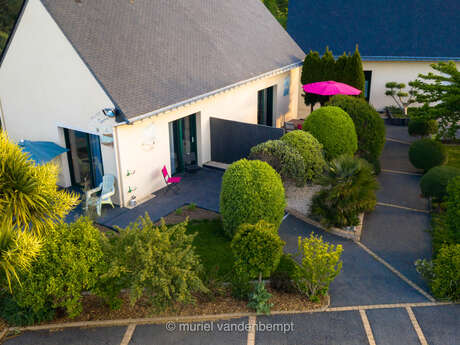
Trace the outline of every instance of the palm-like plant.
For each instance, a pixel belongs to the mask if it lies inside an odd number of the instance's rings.
[[[49,164],[39,166],[35,165],[21,149],[7,138],[6,133],[0,131],[0,274],[0,280],[6,279],[11,292],[13,278],[19,282],[19,271],[28,270],[34,258],[39,255],[40,247],[40,236],[57,222],[61,221],[65,216],[78,202],[78,196],[64,191],[59,191],[56,186],[58,170],[56,166]]]
[[[329,226],[346,226],[357,225],[359,221],[358,217],[359,213],[371,211],[375,208],[376,202],[376,197],[375,193],[378,188],[378,183],[373,173],[371,165],[362,159],[347,155],[342,155],[331,161],[325,174],[317,181],[326,188],[317,194],[314,199],[312,209],[312,214],[322,217],[324,222]]]
[[[19,147],[8,139],[7,134],[1,131],[0,136],[0,221],[12,224],[20,230],[32,230],[35,234],[40,234],[57,221],[61,221],[78,202],[78,196],[58,189],[56,184],[58,172],[58,167],[52,164],[35,165]]]

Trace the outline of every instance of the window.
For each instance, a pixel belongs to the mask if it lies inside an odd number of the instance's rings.
[[[258,125],[264,125],[272,127],[273,126],[274,108],[274,101],[275,87],[273,86],[266,89],[258,91]]]
[[[365,86],[364,93],[365,99],[369,102],[370,99],[371,85],[372,71],[364,71],[365,79]]]

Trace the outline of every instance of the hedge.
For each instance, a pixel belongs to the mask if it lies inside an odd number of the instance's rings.
[[[456,244],[454,245],[446,245],[441,248],[437,256],[433,261],[433,278],[431,282],[431,287],[435,297],[443,299],[447,298],[453,301],[460,301],[460,244]]]
[[[408,126],[408,133],[412,136],[422,136],[422,137],[434,134],[436,134],[438,130],[438,125],[436,121],[432,119],[430,120],[425,119],[421,118],[411,118],[409,123]]]
[[[426,138],[418,140],[410,145],[409,150],[409,158],[414,167],[427,171],[436,166],[442,165],[446,162],[447,158],[447,150],[443,144],[435,140]]]
[[[450,180],[455,177],[460,175],[460,169],[448,166],[439,166],[431,169],[423,176],[420,182],[421,189],[422,193],[425,197],[431,197],[435,198],[442,199],[447,195],[447,186]]]
[[[249,157],[250,160],[259,160],[267,162],[268,164],[278,172],[283,180],[291,180],[295,181],[297,185],[301,186],[305,184],[306,178],[306,166],[303,158],[297,150],[281,140],[270,140],[253,147],[251,149]]]
[[[251,161],[243,159],[232,164],[226,171],[223,177],[220,198],[220,212],[222,216],[224,232],[232,239],[239,225],[246,223],[254,224],[261,220],[264,220],[272,224],[278,229],[283,217],[286,204],[284,188],[280,176],[270,165],[265,162],[255,160]]]
[[[340,108],[335,106],[325,106],[314,111],[308,116],[303,125],[303,130],[308,131],[323,145],[327,159],[332,159],[342,154],[354,154],[358,148],[358,141],[354,123],[348,114]]]
[[[460,176],[456,176],[449,181],[447,188],[447,222],[449,229],[457,243],[460,243]]]
[[[331,98],[328,105],[340,107],[342,109],[350,116],[354,123],[358,139],[358,151],[359,155],[374,165],[374,169],[378,172],[380,171],[380,167],[379,158],[383,150],[385,142],[385,128],[384,121],[376,110],[367,102],[364,99],[345,95],[336,95]]]
[[[307,132],[303,131],[295,130],[284,135],[281,140],[291,147],[298,151],[303,158],[305,165],[305,173],[307,181],[310,181],[323,173],[326,164],[323,153],[323,147],[314,136]]]

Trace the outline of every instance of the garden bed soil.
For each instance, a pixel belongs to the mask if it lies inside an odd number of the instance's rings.
[[[53,320],[42,324],[64,323],[69,322],[110,320],[133,319],[159,317],[195,316],[206,315],[212,315],[232,313],[249,313],[254,311],[247,307],[247,301],[243,301],[232,298],[230,294],[230,290],[226,288],[222,295],[212,298],[202,295],[196,295],[196,303],[184,305],[177,304],[163,312],[156,313],[147,298],[143,298],[131,307],[129,303],[129,298],[126,293],[122,297],[124,302],[122,307],[117,310],[111,310],[99,297],[92,295],[87,295],[83,296],[83,312],[77,317],[72,319],[63,315],[59,315]],[[326,307],[329,302],[329,296],[324,296],[320,302],[314,303],[307,300],[304,296],[297,294],[282,293],[267,287],[267,289],[272,295],[271,301],[274,305],[271,312],[279,311],[283,312],[292,311],[292,312],[305,311]],[[8,326],[4,321],[0,319],[0,327],[4,328]]]
[[[212,211],[196,207],[192,208],[188,205],[181,207],[179,213],[177,210],[169,214],[163,218],[166,224],[177,224],[183,222],[188,218],[190,220],[211,220],[220,218],[220,214]],[[160,225],[162,221],[158,221],[155,225]]]

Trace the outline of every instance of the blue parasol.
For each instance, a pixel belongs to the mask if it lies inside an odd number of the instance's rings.
[[[22,148],[23,152],[30,154],[30,159],[34,161],[38,164],[42,164],[46,163],[50,161],[61,154],[68,151],[68,149],[62,147],[52,142],[40,141],[35,141],[21,140],[18,145]]]

